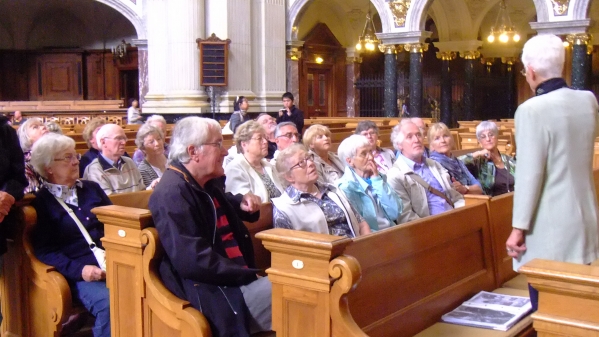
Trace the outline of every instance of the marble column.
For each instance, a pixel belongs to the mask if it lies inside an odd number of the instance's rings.
[[[588,66],[589,59],[587,53],[587,46],[590,41],[590,35],[585,33],[580,34],[571,34],[566,37],[566,40],[573,46],[572,55],[572,61],[571,82],[572,88],[582,90],[590,90],[590,75],[588,71],[589,65]]]
[[[465,78],[464,93],[463,104],[465,119],[468,120],[474,120],[475,105],[474,102],[475,78],[475,64],[476,60],[480,57],[480,52],[476,51],[468,51],[460,53],[462,57],[466,60],[465,65]]]
[[[514,67],[515,62],[517,62],[517,58],[513,57],[502,57],[501,59],[502,63],[506,65],[506,78],[508,86],[507,87],[507,105],[505,111],[505,118],[514,118],[515,111],[516,107],[516,95]]]
[[[454,60],[456,56],[456,52],[437,52],[437,58],[441,59],[442,63],[441,74],[441,84],[440,113],[440,121],[447,125],[450,129],[453,125],[452,108],[452,84],[450,68],[450,61]]]
[[[139,39],[137,40],[133,40],[133,45],[138,48],[138,66],[139,88],[139,102],[141,108],[146,101],[145,97],[148,92],[149,88],[149,84],[148,65],[148,55],[147,40],[143,39]]]
[[[423,88],[422,53],[428,49],[428,44],[424,43],[418,43],[414,44],[407,44],[403,47],[410,53],[410,64],[409,85],[410,89],[409,100],[410,104],[408,110],[410,117],[421,117],[423,113],[422,109],[423,93]]]
[[[355,48],[348,48],[346,51],[347,56],[346,63],[346,85],[347,96],[346,103],[347,113],[347,117],[354,117],[359,116],[359,103],[360,101],[359,90],[356,89],[355,84],[359,77],[360,73],[360,66],[362,59],[359,55],[355,50]]]
[[[299,102],[299,98],[300,94],[299,89],[299,81],[300,77],[299,70],[299,63],[302,55],[302,51],[303,41],[287,41],[286,68],[286,91],[291,92],[294,96],[296,102]]]
[[[386,117],[398,117],[397,94],[397,70],[396,47],[395,45],[386,45],[383,47],[385,56],[384,61],[384,108]]]

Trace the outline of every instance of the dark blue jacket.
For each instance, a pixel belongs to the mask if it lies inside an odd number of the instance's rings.
[[[37,224],[33,230],[31,238],[36,257],[45,264],[53,266],[71,283],[82,280],[82,271],[84,266],[89,265],[98,266],[98,263],[74,220],[67,213],[53,195],[44,187],[37,193],[32,205],[37,211]],[[92,239],[98,247],[102,247],[101,239],[104,235],[104,226],[91,211],[93,208],[112,204],[108,197],[97,183],[91,181],[81,180],[83,187],[77,187],[78,207],[67,204],[74,212],[77,217],[85,227]]]
[[[282,116],[278,116],[276,119],[277,124],[288,121],[293,122],[296,126],[299,134],[302,135],[304,124],[304,115],[303,111],[299,109],[294,105],[293,105],[290,110],[291,112],[291,116],[287,115],[287,112],[285,111]]]

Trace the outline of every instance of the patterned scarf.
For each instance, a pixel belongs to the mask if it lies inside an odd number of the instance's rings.
[[[430,154],[430,158],[436,161],[443,166],[447,170],[451,177],[458,181],[463,185],[471,185],[468,181],[468,177],[465,173],[466,168],[464,164],[458,159],[453,156],[449,157],[445,155],[439,153],[433,150]]]

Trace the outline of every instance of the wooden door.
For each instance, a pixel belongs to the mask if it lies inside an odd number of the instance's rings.
[[[330,104],[332,100],[331,93],[331,81],[330,70],[326,69],[309,69],[307,75],[307,107],[306,105],[307,118],[312,117],[324,117],[329,116]]]
[[[42,55],[38,58],[37,65],[37,79],[38,99],[47,100],[83,100],[82,55],[79,53],[50,54]]]

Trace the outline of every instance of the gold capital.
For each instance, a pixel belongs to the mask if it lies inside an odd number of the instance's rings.
[[[591,34],[584,33],[581,33],[577,34],[571,34],[567,35],[566,40],[568,42],[573,45],[588,45],[592,38]]]
[[[302,54],[300,48],[294,47],[288,47],[287,52],[287,58],[291,60],[296,61],[300,59]]]
[[[465,59],[468,60],[473,60],[479,58],[481,55],[479,51],[475,50],[473,51],[466,51],[460,52],[460,56]]]
[[[455,59],[456,57],[456,52],[450,51],[445,51],[443,52],[437,52],[436,55],[437,58],[442,60],[445,61],[450,61]]]
[[[553,11],[555,16],[562,16],[567,14],[568,9],[570,1],[571,0],[551,0],[551,1],[553,5]]]
[[[393,16],[395,23],[396,27],[404,27],[405,25],[407,14],[411,4],[411,0],[393,0],[389,2],[389,7]]]
[[[406,44],[404,47],[405,50],[411,53],[423,53],[423,52],[428,50],[428,44],[426,43],[416,43],[412,44]]]
[[[518,61],[518,58],[516,57],[502,57],[501,60],[502,63],[505,64],[510,65],[510,66],[514,64]]]

